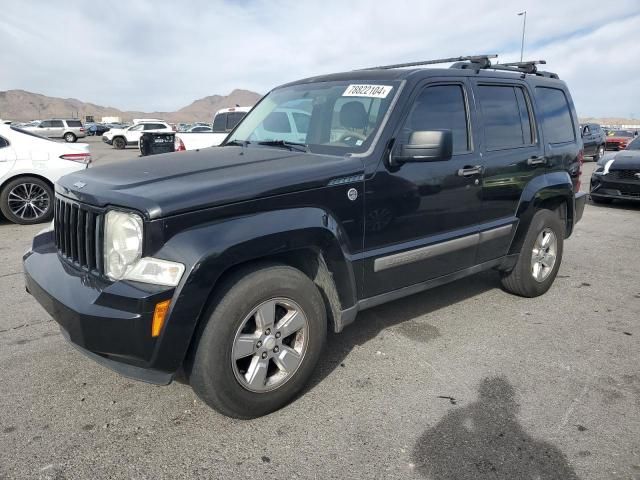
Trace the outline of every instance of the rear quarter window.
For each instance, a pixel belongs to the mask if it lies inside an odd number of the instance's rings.
[[[4,137],[0,137],[0,149],[3,148],[7,147],[9,146],[9,142]]]
[[[81,121],[77,120],[68,120],[67,123],[68,127],[82,127],[82,125]]]
[[[540,112],[542,127],[546,142],[551,144],[573,142],[575,141],[575,130],[571,112],[567,98],[563,90],[547,87],[536,87],[536,98]]]

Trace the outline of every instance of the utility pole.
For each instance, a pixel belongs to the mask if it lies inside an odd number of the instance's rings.
[[[520,59],[521,63],[523,60],[523,56],[525,37],[526,23],[527,11],[526,10],[517,14],[519,15],[517,16],[523,16],[523,25],[522,34],[521,49],[521,53]]]

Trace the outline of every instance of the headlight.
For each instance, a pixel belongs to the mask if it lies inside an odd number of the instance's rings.
[[[105,247],[104,252],[105,274],[110,278],[114,280],[122,279],[129,270],[140,260],[142,252],[142,245],[143,223],[140,216],[136,214],[117,211],[110,211],[106,213],[105,226]]]
[[[107,212],[105,220],[105,248],[104,252],[105,274],[113,280],[129,280],[159,285],[176,286],[179,282],[185,269],[184,265],[175,262],[147,257],[142,258],[143,226],[142,218],[138,214],[116,211]]]

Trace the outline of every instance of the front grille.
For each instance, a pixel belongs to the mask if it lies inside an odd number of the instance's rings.
[[[98,210],[60,197],[56,197],[54,212],[55,247],[62,258],[78,267],[90,272],[103,273],[103,214]]]
[[[623,180],[635,180],[640,181],[640,176],[636,176],[636,175],[640,175],[640,170],[617,170],[617,171],[610,172],[615,175],[615,178]]]

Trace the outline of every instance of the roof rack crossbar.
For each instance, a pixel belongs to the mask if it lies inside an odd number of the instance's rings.
[[[484,65],[476,62],[458,62],[451,66],[451,68],[470,69],[476,70],[485,69],[489,69],[501,71],[507,71],[524,74],[530,74],[557,79],[559,78],[557,74],[551,72],[541,71],[537,70],[537,65],[542,65],[546,64],[546,60],[530,60],[532,61],[513,62]]]
[[[459,62],[467,61],[489,66],[491,65],[490,59],[499,57],[497,54],[488,54],[486,55],[482,55],[464,56],[447,58],[405,63],[387,65],[364,68],[358,70],[392,69],[437,64]]]

